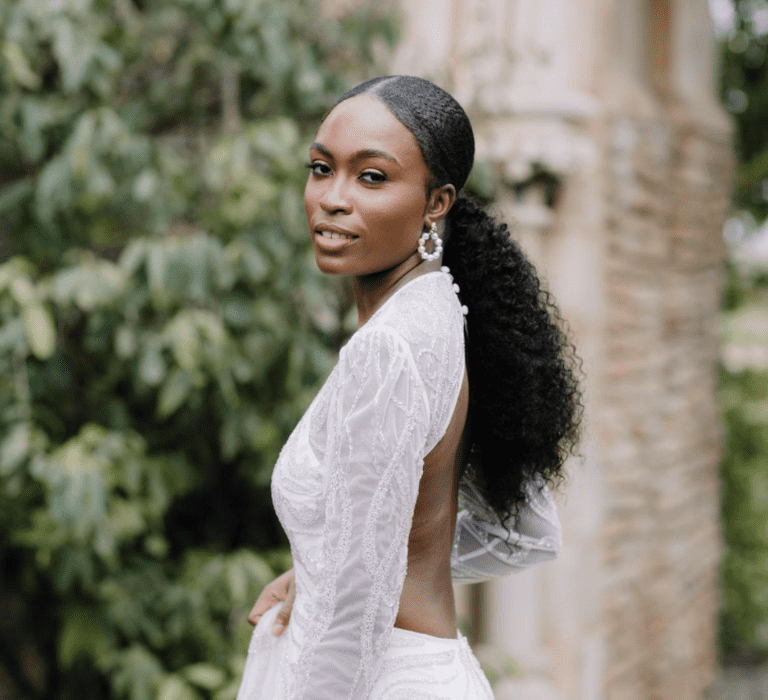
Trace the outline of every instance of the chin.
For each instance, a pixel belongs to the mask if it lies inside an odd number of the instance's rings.
[[[329,275],[342,276],[354,274],[347,269],[341,261],[330,259],[324,256],[316,254],[316,263],[319,270],[323,273]]]

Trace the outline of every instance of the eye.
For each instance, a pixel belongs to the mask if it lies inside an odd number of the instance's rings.
[[[379,171],[371,170],[366,170],[360,175],[360,179],[367,183],[372,184],[378,184],[383,182],[387,180],[387,176]]]
[[[313,175],[320,176],[326,175],[330,173],[330,169],[328,165],[324,162],[316,160],[305,164],[305,167],[309,169]]]

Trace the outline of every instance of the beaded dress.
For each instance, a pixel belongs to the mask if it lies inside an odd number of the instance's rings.
[[[415,278],[396,291],[341,349],[339,361],[281,451],[272,476],[272,496],[278,517],[287,534],[293,554],[296,596],[289,623],[284,634],[276,638],[270,630],[279,604],[264,613],[252,636],[238,700],[489,700],[493,693],[463,636],[448,640],[393,627],[406,572],[409,533],[424,459],[446,432],[459,395],[464,372],[464,325],[462,309],[447,268]],[[560,529],[553,502],[544,485],[531,485],[528,503],[508,531],[471,485],[462,484],[452,556],[452,576],[455,581],[475,581],[505,574],[556,555],[560,547]]]

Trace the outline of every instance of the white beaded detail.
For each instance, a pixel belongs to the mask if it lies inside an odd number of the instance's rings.
[[[439,237],[436,224],[433,222],[430,227],[429,231],[424,231],[421,236],[419,241],[418,250],[422,258],[426,261],[432,261],[436,260],[441,256],[443,248],[442,239]],[[431,239],[434,243],[434,249],[432,253],[427,253],[425,243]]]
[[[453,281],[453,277],[450,273],[449,267],[445,266],[441,266],[440,271],[447,275],[452,283]],[[459,284],[453,283],[452,286],[454,292],[458,295],[460,291]],[[468,313],[468,307],[462,304],[461,309],[462,314],[466,317]]]

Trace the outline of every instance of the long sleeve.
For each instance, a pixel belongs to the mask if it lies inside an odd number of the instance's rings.
[[[322,540],[322,559],[327,570],[321,574],[320,606],[299,661],[300,675],[296,697],[306,700],[362,700],[366,698],[394,623],[406,571],[408,538],[422,469],[430,419],[427,394],[408,344],[399,334],[385,327],[359,331],[341,353],[337,388],[328,405],[327,421],[328,449],[325,453],[328,467],[325,525]]]
[[[462,483],[460,490],[460,504],[464,509],[458,513],[451,563],[453,582],[464,583],[481,581],[518,571],[540,562],[551,560],[559,554],[562,546],[561,528],[552,496],[543,482],[537,481],[528,485],[526,502],[517,515],[502,523],[477,490],[470,484]]]

